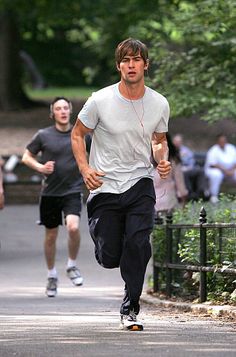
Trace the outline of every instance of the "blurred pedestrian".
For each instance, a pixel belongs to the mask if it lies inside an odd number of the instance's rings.
[[[226,135],[221,133],[217,136],[215,144],[208,150],[206,159],[205,168],[205,173],[209,180],[210,198],[210,202],[214,203],[218,202],[218,196],[220,191],[220,187],[224,179],[236,183],[236,149],[235,145],[228,143]]]
[[[186,187],[188,191],[188,200],[197,200],[200,198],[205,198],[205,194],[208,188],[207,181],[204,172],[204,168],[198,165],[195,160],[194,153],[190,148],[183,144],[183,136],[180,134],[176,134],[173,138],[173,143],[179,151],[180,156],[182,165],[182,169],[184,176]]]
[[[4,193],[3,178],[2,165],[4,164],[4,160],[3,160],[0,155],[0,209],[3,209],[4,207],[5,200],[4,197]]]
[[[169,160],[171,163],[172,169],[167,178],[163,181],[157,171],[155,171],[154,176],[154,185],[156,196],[156,202],[155,206],[156,218],[162,220],[162,215],[172,211],[179,206],[179,207],[183,207],[187,200],[188,195],[188,191],[185,184],[180,155],[178,150],[173,143],[170,134],[166,134],[169,150]]]
[[[18,177],[17,176],[14,172],[15,169],[19,161],[19,159],[18,155],[14,154],[12,154],[6,161],[4,164],[4,182],[9,183],[16,182],[18,181]]]
[[[88,216],[91,235],[95,244],[95,255],[99,264],[106,268],[119,268],[125,284],[125,294],[120,308],[121,320],[121,328],[132,330],[143,330],[143,324],[136,319],[140,309],[139,301],[142,291],[147,263],[151,257],[150,234],[153,228],[154,218],[155,191],[153,185],[153,167],[150,160],[151,154],[151,143],[159,174],[164,180],[170,171],[170,164],[167,160],[168,154],[168,149],[165,132],[168,130],[169,106],[165,97],[144,85],[144,73],[148,68],[149,64],[147,47],[141,41],[129,38],[125,40],[118,45],[115,53],[117,69],[121,77],[120,82],[102,89],[91,96],[80,112],[72,133],[72,146],[77,162],[90,193],[87,203]],[[86,158],[84,137],[88,132],[93,132],[89,165]]]
[[[71,147],[71,134],[72,126],[70,120],[72,109],[71,103],[67,98],[61,97],[57,97],[53,101],[50,107],[50,120],[54,121],[53,125],[38,131],[27,146],[22,158],[23,163],[44,176],[43,184],[40,199],[40,224],[45,225],[45,236],[44,249],[48,272],[48,279],[46,289],[46,293],[48,297],[55,297],[57,293],[58,275],[55,265],[56,249],[56,242],[58,234],[59,226],[63,224],[62,214],[63,215],[68,233],[68,258],[66,270],[67,275],[71,280],[74,285],[82,285],[83,279],[77,265],[77,256],[79,251],[80,241],[79,223],[82,205],[82,199],[81,195],[83,179],[78,169]],[[41,156],[36,156],[41,153]]]

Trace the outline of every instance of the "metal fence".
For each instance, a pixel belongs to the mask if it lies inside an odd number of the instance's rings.
[[[158,227],[162,226],[165,231],[166,247],[166,255],[164,261],[157,261],[155,258],[155,252],[153,252],[153,283],[154,292],[160,291],[160,286],[159,281],[160,271],[165,271],[166,286],[165,291],[167,296],[171,298],[172,292],[172,276],[174,270],[183,270],[193,272],[200,272],[199,297],[201,303],[207,300],[207,273],[210,272],[225,274],[236,275],[235,265],[234,268],[222,267],[222,245],[223,229],[236,229],[236,223],[207,223],[207,216],[204,207],[202,207],[199,216],[199,223],[195,224],[173,224],[173,218],[171,214],[166,214],[166,221],[157,223]],[[199,242],[199,264],[185,264],[181,262],[178,256],[178,246],[182,229],[188,230],[193,229],[198,229],[200,237]],[[218,265],[210,265],[207,258],[208,252],[208,235],[209,229],[217,230],[218,234],[218,247],[216,247],[218,254]],[[174,230],[177,234],[173,234]]]

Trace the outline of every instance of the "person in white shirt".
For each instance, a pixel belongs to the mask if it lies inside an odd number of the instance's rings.
[[[116,66],[120,76],[120,81],[96,92],[89,98],[80,112],[76,123],[72,131],[72,146],[75,157],[86,186],[90,191],[87,206],[90,233],[95,245],[95,255],[99,264],[105,268],[120,268],[120,272],[124,282],[124,296],[120,309],[120,327],[128,330],[139,331],[143,329],[142,322],[138,321],[136,317],[139,313],[141,296],[146,268],[151,255],[150,234],[153,228],[154,220],[154,207],[156,200],[153,182],[154,168],[151,162],[151,151],[157,164],[156,169],[162,179],[166,179],[171,169],[171,165],[168,159],[168,148],[166,134],[168,130],[169,110],[169,105],[167,100],[164,96],[145,85],[144,74],[149,65],[147,46],[138,40],[130,38],[119,43],[115,52]],[[87,161],[84,138],[87,133],[93,133],[89,161]]]
[[[210,198],[211,203],[217,203],[221,184],[224,179],[236,182],[236,148],[234,145],[227,142],[227,137],[223,134],[219,134],[217,137],[217,143],[208,150],[206,159],[205,168],[205,173],[209,180]]]

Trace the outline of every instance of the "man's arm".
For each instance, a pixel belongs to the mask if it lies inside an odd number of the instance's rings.
[[[154,158],[157,163],[157,170],[161,178],[166,178],[168,175],[171,169],[171,165],[169,161],[168,160],[169,150],[166,135],[166,133],[160,133],[154,132],[152,138],[152,146],[153,156]]]
[[[101,186],[103,182],[101,181],[100,177],[106,175],[102,172],[97,171],[89,166],[87,159],[86,147],[85,140],[85,135],[93,131],[91,129],[87,128],[78,118],[74,127],[73,127],[71,136],[72,148],[74,155],[80,171],[83,177],[85,185],[89,190],[93,190]]]
[[[29,167],[38,172],[43,174],[47,175],[51,174],[54,170],[55,161],[49,161],[44,164],[39,163],[36,157],[36,155],[34,155],[27,149],[26,149],[22,157],[22,162]]]

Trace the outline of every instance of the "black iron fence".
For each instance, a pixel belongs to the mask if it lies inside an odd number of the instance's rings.
[[[207,273],[210,272],[224,274],[236,275],[236,250],[235,253],[235,261],[231,263],[233,267],[227,267],[223,266],[222,256],[223,252],[222,248],[223,236],[223,230],[228,229],[236,229],[236,223],[207,223],[207,217],[205,209],[202,206],[199,216],[199,223],[195,224],[173,224],[173,218],[171,214],[166,214],[166,222],[157,222],[157,226],[163,228],[165,232],[165,242],[166,246],[164,259],[160,262],[155,256],[155,251],[153,251],[153,284],[154,292],[160,291],[160,273],[164,271],[165,273],[165,292],[168,297],[171,297],[173,288],[172,279],[173,275],[173,271],[180,270],[191,272],[200,272],[199,291],[199,299],[201,303],[207,300]],[[183,263],[178,254],[178,247],[180,243],[181,231],[184,230],[190,230],[196,228],[199,232],[199,253],[198,264],[192,264],[187,262]],[[213,229],[218,231],[217,245],[215,248],[217,251],[217,264],[211,265],[208,260],[208,232]],[[158,249],[158,240],[155,249]],[[236,244],[236,238],[234,238]]]

